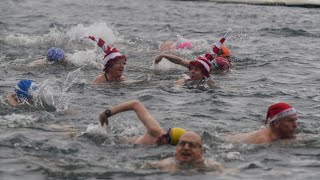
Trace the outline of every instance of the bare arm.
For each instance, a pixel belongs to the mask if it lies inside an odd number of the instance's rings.
[[[181,65],[187,67],[189,66],[189,63],[190,61],[174,55],[165,54],[161,54],[156,57],[154,62],[156,63],[154,64],[158,64],[162,59],[162,58],[166,58],[167,59],[173,63]]]
[[[110,114],[108,117],[105,112],[104,112],[100,114],[100,119],[101,125],[108,122],[107,118],[111,116],[122,112],[134,110],[141,122],[143,123],[146,128],[148,134],[154,137],[157,137],[163,134],[164,132],[160,125],[151,115],[142,103],[137,100],[130,100],[132,101],[127,101],[114,106],[110,109]]]
[[[48,66],[48,62],[44,59],[38,59],[40,60],[36,60],[28,64],[29,67],[43,67]]]
[[[17,98],[16,99],[15,95],[11,94],[6,97],[8,102],[10,105],[15,107],[16,106],[19,104]]]

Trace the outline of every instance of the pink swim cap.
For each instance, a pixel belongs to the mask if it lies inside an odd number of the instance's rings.
[[[193,46],[191,42],[184,42],[182,43],[176,47],[179,49],[191,49]]]

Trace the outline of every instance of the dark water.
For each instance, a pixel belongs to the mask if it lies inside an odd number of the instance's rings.
[[[320,98],[319,94],[320,70],[319,58],[320,44],[320,10],[316,8],[309,8],[278,6],[269,6],[189,1],[122,0],[116,1],[91,1],[3,0],[0,4],[0,61],[1,95],[13,90],[13,86],[21,79],[31,79],[43,85],[42,91],[36,99],[37,105],[14,108],[7,105],[1,97],[0,116],[0,179],[121,179],[125,178],[144,179],[318,179],[320,162],[319,117]],[[143,128],[134,113],[124,113],[111,118],[111,128],[106,132],[96,128],[99,113],[107,107],[129,99],[138,99],[145,104],[165,130],[176,125],[201,133],[207,147],[206,158],[218,161],[228,167],[240,168],[240,172],[232,175],[213,176],[201,173],[192,175],[188,174],[170,174],[150,169],[141,168],[144,163],[165,158],[174,155],[174,146],[149,147],[118,144],[116,140],[123,136],[139,135],[143,133]],[[213,75],[217,87],[208,91],[174,88],[173,83],[182,74],[186,74],[187,70],[165,62],[155,69],[152,65],[160,42],[170,39],[174,40],[180,35],[197,43],[193,50],[175,52],[184,57],[192,59],[210,49],[211,44],[219,38],[229,28],[234,29],[225,44],[232,50],[234,68],[230,73],[223,75]],[[255,145],[233,144],[224,141],[222,137],[226,134],[256,130],[262,125],[268,105],[282,100],[293,105],[299,112],[299,141],[277,142],[267,145]],[[128,59],[125,73],[130,79],[140,81],[100,86],[91,85],[91,81],[102,69],[99,63],[104,54],[90,42],[80,41],[79,38],[87,35],[100,36],[118,48]],[[75,66],[51,66],[44,68],[27,67],[27,64],[45,55],[48,48],[55,46],[65,49]],[[63,126],[73,127],[77,136],[71,139],[65,129],[56,128]],[[88,133],[81,135],[88,129]]]

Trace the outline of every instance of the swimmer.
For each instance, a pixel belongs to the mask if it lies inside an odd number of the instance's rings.
[[[290,105],[283,102],[282,102],[271,105],[268,110],[265,122],[266,126],[268,124],[269,126],[259,130],[252,132],[240,134],[235,135],[227,137],[227,140],[234,142],[238,142],[250,144],[263,144],[272,142],[281,139],[295,139],[295,135],[297,126],[297,118],[298,120],[297,114],[294,108]]]
[[[192,43],[188,41],[182,42],[175,41],[177,42],[169,41],[164,41],[166,42],[162,42],[159,47],[159,50],[162,51],[174,50],[178,49],[182,50],[180,49],[192,49],[193,45]]]
[[[179,128],[170,128],[166,133],[162,128],[159,123],[155,120],[142,103],[137,100],[130,100],[132,101],[123,102],[110,108],[105,110],[104,112],[100,114],[99,119],[101,125],[103,126],[104,124],[108,125],[108,119],[112,116],[125,111],[129,111],[133,110],[136,114],[145,127],[146,131],[144,135],[139,137],[129,138],[128,139],[129,142],[134,144],[153,145],[160,145],[167,144],[176,145],[179,141],[180,136],[184,134],[186,130]]]
[[[102,49],[105,53],[104,59],[103,59],[102,63],[104,66],[103,73],[99,75],[93,80],[93,84],[99,84],[111,82],[116,82],[125,81],[127,78],[123,75],[124,69],[124,64],[125,66],[127,60],[125,55],[123,55],[115,48],[111,48],[103,39],[92,36],[90,36],[86,37],[96,42],[98,46],[102,48]]]
[[[201,57],[212,63],[212,67],[209,71],[216,72],[224,72],[228,71],[231,67],[231,55],[230,50],[223,45],[224,42],[229,31],[225,33],[225,34],[219,41],[215,43],[211,51],[211,52],[206,53],[204,57],[200,56]],[[168,59],[170,61],[173,63],[181,65],[187,67],[189,67],[190,60],[184,59],[180,57],[174,55],[164,54],[159,54],[155,59],[154,63],[157,64],[164,58]]]
[[[195,60],[191,61],[188,63],[189,75],[182,78],[178,79],[175,83],[180,86],[184,85],[191,86],[199,84],[198,85],[205,83],[211,87],[212,87],[214,83],[212,79],[208,78],[210,77],[210,69],[212,65],[211,64],[208,60],[200,56]]]
[[[35,67],[46,66],[50,64],[61,64],[65,65],[70,64],[69,59],[68,61],[67,57],[64,52],[61,48],[53,47],[49,49],[47,53],[46,59],[41,59],[34,61],[29,64],[29,66]]]
[[[14,93],[10,93],[6,98],[8,102],[11,106],[16,106],[21,104],[25,102],[32,103],[33,103],[32,96],[33,92],[37,89],[37,85],[31,80],[22,80],[18,82],[14,89]]]
[[[180,138],[176,147],[176,152],[175,157],[171,157],[149,164],[154,168],[160,169],[169,172],[175,172],[183,170],[202,170],[210,171],[214,170],[219,172],[223,172],[225,168],[220,164],[216,162],[204,159],[204,146],[202,140],[200,136],[194,132],[190,131],[186,131]]]

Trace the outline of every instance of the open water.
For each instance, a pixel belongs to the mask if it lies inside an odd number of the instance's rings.
[[[1,0],[0,5],[0,90],[1,97],[0,110],[0,179],[257,179],[319,179],[320,155],[319,124],[320,110],[320,65],[319,61],[320,43],[320,8],[277,6],[268,6],[197,1],[127,0],[110,1],[94,0],[75,0],[71,1],[59,0]],[[206,158],[214,160],[232,168],[237,168],[241,171],[234,174],[220,175],[179,173],[171,174],[153,169],[143,168],[145,163],[173,156],[175,150],[173,146],[144,147],[118,143],[118,137],[140,135],[145,130],[133,112],[121,113],[109,119],[111,127],[107,131],[97,128],[99,115],[105,108],[129,99],[137,99],[144,103],[151,113],[165,129],[178,126],[195,131],[203,136],[206,146]],[[173,82],[183,74],[188,74],[187,69],[163,61],[159,66],[153,66],[153,60],[159,52],[158,47],[161,42],[167,40],[177,40],[177,34],[196,43],[194,49],[173,52],[183,57],[193,59],[209,50],[211,46],[229,27],[233,30],[225,43],[232,53],[234,66],[231,72],[223,75],[211,74],[217,85],[211,90],[176,88]],[[232,144],[223,140],[223,135],[256,130],[262,126],[269,104],[282,101],[292,104],[298,111],[299,117],[298,140],[281,141],[265,145]],[[127,56],[126,75],[131,81],[125,83],[102,85],[90,85],[93,78],[103,70],[100,64],[103,54],[92,42],[79,40],[82,36],[95,35],[106,40]],[[32,79],[41,85],[41,91],[36,97],[36,104],[31,106],[25,105],[15,108],[6,104],[4,96],[13,90],[14,85],[21,79]],[[46,55],[47,50],[53,46],[63,48],[74,65],[68,66],[50,66],[43,68],[28,67],[27,64]],[[70,128],[74,135],[70,137]]]

